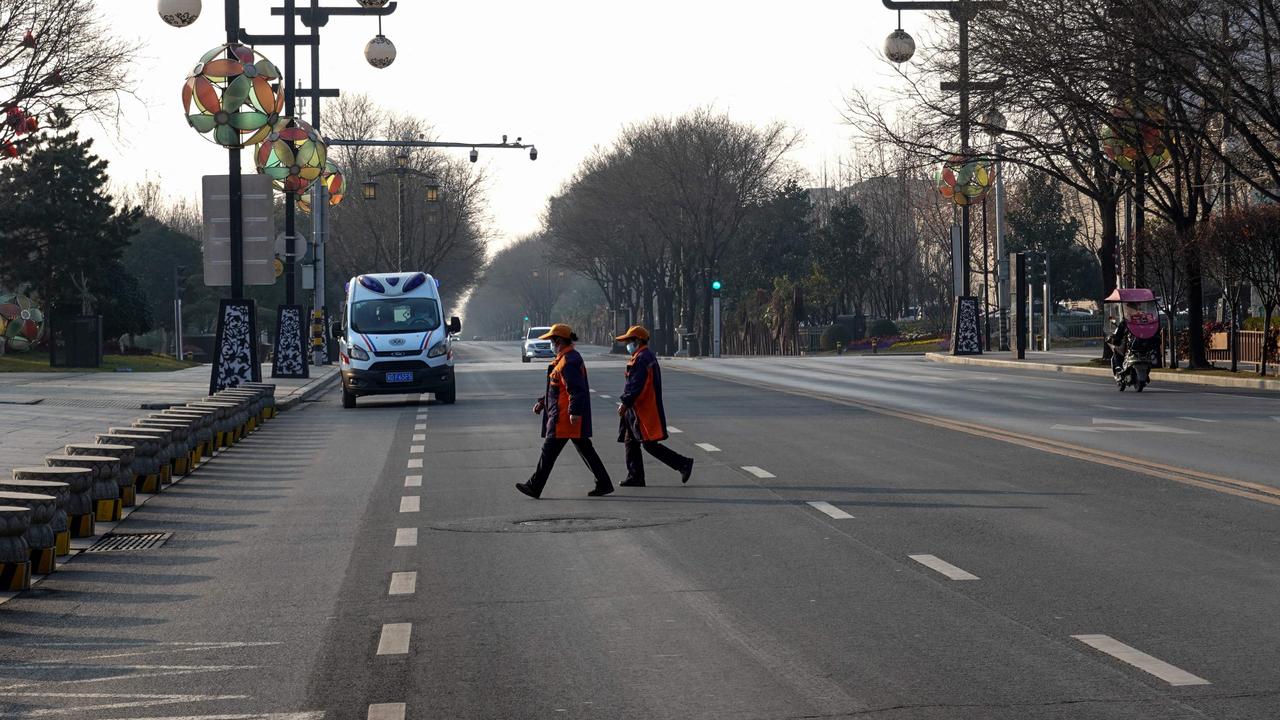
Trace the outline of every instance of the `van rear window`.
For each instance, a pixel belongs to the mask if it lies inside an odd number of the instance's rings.
[[[351,327],[354,331],[367,334],[388,334],[429,332],[438,328],[442,322],[437,301],[430,298],[378,298],[356,301],[351,307]]]

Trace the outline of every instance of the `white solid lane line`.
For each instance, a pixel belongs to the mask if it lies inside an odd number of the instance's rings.
[[[743,466],[742,469],[758,478],[775,478],[775,475],[757,466]]]
[[[422,454],[426,448],[423,445],[411,445],[410,450],[410,454]]]
[[[416,423],[414,427],[414,430],[425,430],[426,428],[426,423]]]
[[[604,399],[609,399],[610,397],[609,395],[601,393],[599,396]]]
[[[424,432],[419,434],[414,434],[412,437],[412,442],[424,442],[426,436]]]
[[[972,574],[933,555],[929,554],[916,554],[907,556],[913,560],[945,576],[952,580],[980,580],[977,576]]]
[[[400,655],[408,653],[412,627],[412,623],[392,623],[383,625],[376,655]]]
[[[1188,416],[1179,416],[1179,419],[1182,419],[1190,421],[1205,423],[1219,423],[1219,420],[1208,419],[1196,417]]]
[[[396,532],[395,541],[395,547],[415,547],[418,543],[418,528],[398,528]]]
[[[406,716],[406,703],[382,703],[369,705],[368,711],[367,720],[405,720]]]
[[[716,452],[720,452],[719,448],[711,444],[707,443],[696,443],[696,446],[705,451],[709,453]]]
[[[667,426],[668,434],[679,434],[683,432],[683,431],[676,427],[672,426]],[[1280,418],[1276,419],[1280,420]]]
[[[809,501],[807,504],[829,516],[834,519],[853,519],[853,516],[825,501]]]
[[[422,483],[422,475],[406,475],[404,487],[421,487]]]
[[[423,460],[420,458],[413,458],[408,460],[407,467],[409,469],[419,469],[423,467]]]
[[[420,496],[402,496],[400,504],[400,513],[412,513],[420,511]]]
[[[1144,671],[1174,686],[1203,685],[1211,684],[1210,682],[1116,640],[1106,635],[1094,634],[1074,635],[1072,637],[1098,650]]]
[[[416,590],[416,582],[417,572],[394,572],[391,577],[389,589],[389,595],[403,595],[414,594]]]

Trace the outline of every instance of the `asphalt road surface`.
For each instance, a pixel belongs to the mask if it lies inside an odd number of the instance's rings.
[[[540,440],[531,401],[541,392],[544,363],[521,364],[514,343],[464,343],[459,350],[458,404],[444,407],[416,397],[362,398],[357,409],[343,411],[335,392],[275,421],[130,517],[127,530],[173,532],[163,547],[140,552],[84,555],[32,591],[0,607],[0,717],[324,720],[340,718],[854,718],[942,720],[1280,718],[1279,506],[1228,482],[1194,484],[1202,466],[1126,469],[1101,445],[1110,434],[1052,429],[1052,425],[1088,425],[1089,403],[1151,407],[1209,422],[1162,417],[1150,421],[1198,434],[1130,433],[1132,442],[1195,443],[1242,483],[1275,452],[1239,459],[1234,408],[1262,428],[1274,401],[1191,391],[1121,396],[1105,384],[1027,376],[1005,384],[972,369],[927,365],[917,359],[671,361],[664,376],[672,447],[698,461],[690,484],[650,461],[647,486],[589,499],[590,474],[567,450],[540,501],[513,489],[532,470]],[[623,472],[613,412],[623,364],[588,348],[598,446],[617,483]],[[1103,419],[1148,419],[1151,415],[1109,410]]]

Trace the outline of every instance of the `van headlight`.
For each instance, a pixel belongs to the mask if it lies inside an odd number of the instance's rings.
[[[369,355],[366,350],[353,344],[349,349],[350,350],[349,354],[352,359],[363,361],[369,360]]]
[[[447,343],[443,340],[433,345],[427,352],[427,358],[433,358],[444,355],[447,351]]]

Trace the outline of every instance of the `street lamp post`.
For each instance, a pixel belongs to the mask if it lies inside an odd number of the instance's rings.
[[[885,7],[900,12],[904,10],[947,11],[958,24],[959,34],[959,64],[957,81],[941,83],[941,90],[959,92],[959,113],[960,157],[967,159],[970,153],[970,92],[975,91],[994,91],[1003,87],[1003,81],[989,82],[971,82],[969,75],[969,24],[979,10],[1004,8],[1006,0],[882,0]],[[969,298],[971,285],[970,270],[970,209],[967,203],[961,205],[959,286],[953,289],[957,298]],[[914,41],[900,26],[886,41],[886,54],[892,62],[901,64],[909,60],[914,53]],[[979,334],[975,316],[969,321],[968,316],[957,312],[957,321],[972,322],[963,334],[960,327],[953,327],[952,350],[956,352],[960,336],[971,334],[975,337]]]
[[[431,205],[440,202],[440,191],[439,180],[433,175],[418,170],[409,165],[409,157],[407,148],[401,147],[394,157],[394,165],[390,168],[369,176],[369,179],[362,184],[362,196],[365,200],[376,201],[378,184],[375,178],[391,174],[397,176],[397,229],[396,268],[397,272],[403,271],[403,254],[405,227],[405,212],[406,208],[404,180],[406,176],[423,177],[426,181],[425,201]]]
[[[1001,158],[1003,151],[999,138],[1007,128],[1007,121],[1004,115],[993,105],[983,117],[984,131],[994,139],[995,165],[995,232],[997,268],[997,298],[999,317],[999,350],[1004,351],[1010,350],[1008,309],[1010,304],[1009,271],[1008,258],[1005,251],[1005,239],[1003,165]]]

